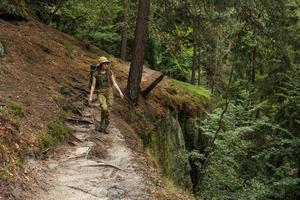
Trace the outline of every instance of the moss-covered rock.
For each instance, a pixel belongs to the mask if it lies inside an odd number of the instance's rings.
[[[209,142],[211,139],[210,137],[202,133],[201,128],[201,119],[198,117],[189,117],[179,116],[179,120],[182,128],[186,146],[186,148],[188,152],[189,157],[189,161],[191,166],[190,176],[194,187],[198,184],[199,180],[201,177],[201,173],[200,169],[201,163],[202,165],[204,161],[201,157],[205,154],[205,150],[208,146]]]
[[[211,97],[210,91],[202,87],[183,82],[177,80],[171,79],[170,80],[170,87],[166,88],[164,94],[167,98],[169,98],[171,104],[178,105],[188,105],[193,108],[203,107],[204,106],[210,101]]]
[[[161,169],[163,174],[168,178],[174,180],[177,184],[185,186],[187,188],[191,188],[192,186],[190,175],[190,167],[188,159],[186,155],[185,143],[183,133],[180,125],[178,121],[169,113],[165,117],[161,119],[157,122],[155,130],[151,136],[150,147],[153,154]]]
[[[180,118],[179,120],[182,128],[186,146],[187,150],[192,151],[192,150],[196,150],[200,152],[203,152],[204,150],[208,145],[210,139],[208,136],[201,133],[201,119],[198,117],[189,117],[185,118]]]

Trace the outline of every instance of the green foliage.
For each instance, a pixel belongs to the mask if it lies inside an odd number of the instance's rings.
[[[208,90],[202,87],[193,85],[183,82],[172,79],[171,78],[171,82],[175,85],[174,89],[173,87],[166,88],[166,90],[165,94],[170,100],[174,105],[183,104],[192,105],[198,107],[200,107],[204,104],[202,103],[207,104],[211,98],[210,93]],[[175,89],[175,88],[179,88],[180,89]]]
[[[120,34],[122,25],[121,21],[122,7],[122,1],[96,0],[90,0],[86,1],[80,0],[69,0],[64,3],[61,9],[60,29],[68,33],[75,35],[92,42],[103,49],[115,55],[119,55],[120,41]],[[129,33],[129,39],[133,38],[132,29]],[[130,13],[130,17],[133,12]]]
[[[46,148],[54,145],[55,143],[55,139],[52,134],[50,134],[46,132],[41,132],[43,133],[38,134],[38,138],[43,148]]]
[[[53,120],[55,121],[51,121],[48,125],[49,131],[51,135],[53,135],[54,138],[60,141],[64,141],[64,139],[65,135],[69,133],[73,133],[74,131],[73,129],[67,126],[62,122],[57,120]]]
[[[12,111],[14,115],[21,117],[23,117],[25,114],[25,109],[24,105],[19,102],[11,101],[7,103],[9,104],[8,105],[11,110]]]
[[[12,180],[13,178],[13,174],[9,172],[8,168],[6,167],[2,168],[0,170],[0,180],[5,181],[3,182],[8,182]]]
[[[59,120],[64,122],[71,114],[72,111],[67,109],[66,110],[62,109],[61,109],[59,113]]]
[[[28,9],[26,0],[17,0],[19,1],[11,0],[1,0],[0,3],[0,10],[1,14],[4,19],[20,21],[27,20],[29,19],[29,9]]]
[[[65,141],[65,137],[67,134],[71,134],[75,131],[74,130],[63,123],[62,121],[58,120],[52,120],[48,125],[48,132],[43,132],[39,133],[37,137],[39,141],[42,148],[45,148],[50,147],[58,143],[59,142],[63,142]],[[61,114],[63,115],[67,115],[66,111]]]
[[[189,181],[188,177],[186,173],[188,166],[188,159],[187,155],[185,151],[183,134],[179,123],[173,117],[171,113],[167,113],[165,117],[160,119],[156,123],[155,129],[151,133],[149,144],[153,154],[162,171],[164,176],[168,178],[173,180],[176,184],[189,187]]]
[[[0,66],[0,76],[7,74],[8,74],[8,69],[4,67]]]
[[[217,94],[214,99],[219,105],[211,105],[215,110],[209,115],[201,126],[202,135],[212,138],[219,125],[219,118],[222,111],[225,84],[228,80],[228,70],[233,66],[233,82],[229,89],[231,100],[227,111],[221,124],[221,130],[214,144],[203,152],[196,148],[188,152],[176,152],[177,158],[173,157],[173,151],[161,152],[162,141],[170,148],[173,144],[170,138],[175,137],[179,129],[171,130],[175,125],[166,119],[159,124],[164,130],[155,130],[152,138],[141,134],[144,144],[152,146],[157,155],[162,155],[159,162],[164,165],[166,173],[180,172],[181,168],[171,169],[173,165],[165,162],[172,157],[180,166],[182,161],[190,160],[198,169],[202,176],[194,191],[204,199],[296,199],[299,195],[299,166],[300,94],[300,69],[299,65],[300,51],[299,0],[252,1],[181,1],[177,0],[167,1],[158,0],[151,2],[150,33],[146,55],[146,62],[156,69],[182,82],[173,80],[172,83],[178,87],[180,91],[170,87],[166,89],[167,96],[176,103],[192,104],[210,100],[211,96]],[[116,0],[68,0],[62,5],[59,29],[93,42],[108,52],[119,55],[122,22],[122,1]],[[58,141],[62,141],[66,133],[73,132],[61,122],[68,116],[68,111],[61,111],[59,120],[53,121],[49,124],[49,132],[43,133],[39,136],[44,145],[49,146]],[[196,72],[201,82],[211,89],[211,93],[205,89],[188,84],[191,75],[194,52],[199,47],[199,62],[197,66],[200,70]],[[132,47],[135,21],[136,2],[130,1],[129,12],[129,49]],[[24,106],[14,102],[9,105],[15,116],[24,116]],[[16,7],[4,0],[0,4],[10,13],[17,13]],[[63,37],[59,42],[69,49],[74,43]],[[45,17],[44,21],[48,21],[46,10],[39,10]],[[148,130],[150,126],[148,121],[140,130]],[[203,153],[211,149],[210,157],[205,158]],[[7,73],[5,68],[0,68],[0,76]],[[195,20],[200,22],[199,27],[195,26]],[[208,166],[202,166],[207,158]]]
[[[60,38],[60,43],[64,46],[68,48],[72,48],[70,47],[74,46],[73,42],[66,38]]]
[[[184,91],[189,92],[194,95],[192,96],[200,99],[202,98],[203,100],[203,97],[209,100],[211,96],[209,95],[211,95],[209,91],[209,90],[206,89],[202,87],[193,85],[188,83],[183,82],[172,79],[172,83],[174,84],[183,90]]]
[[[259,104],[255,105],[249,103],[250,92],[245,91],[240,93],[239,100],[234,104],[230,104],[229,108],[224,118],[222,125],[221,131],[215,142],[213,151],[209,158],[209,163],[207,168],[203,169],[203,181],[197,186],[199,195],[205,199],[295,199],[297,195],[298,185],[300,180],[297,176],[298,164],[297,156],[299,152],[300,137],[296,130],[291,129],[283,123],[274,117],[271,118],[267,116],[268,112],[263,111],[275,106],[280,108],[282,105],[270,104]],[[213,135],[216,129],[221,110],[217,108],[205,121],[202,127],[204,134]],[[261,117],[255,117],[258,111]],[[296,95],[300,95],[299,91]],[[299,112],[298,108],[294,107]],[[292,118],[297,116],[290,116]]]

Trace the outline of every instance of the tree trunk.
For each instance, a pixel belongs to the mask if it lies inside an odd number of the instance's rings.
[[[251,62],[249,66],[249,82],[253,84],[255,83],[255,70],[256,58],[257,48],[256,50],[256,45],[255,45],[252,50],[251,55]],[[255,41],[257,39],[255,39],[256,37],[256,29],[255,27],[253,32],[254,38]]]
[[[129,4],[128,0],[123,0],[123,18],[122,33],[121,50],[120,54],[120,58],[125,61],[126,59],[127,42],[128,36],[128,14]]]
[[[62,5],[64,0],[60,0],[58,4],[55,8],[55,9],[51,15],[49,19],[48,25],[49,24],[52,22],[53,18],[58,11],[59,9]],[[58,24],[57,25],[58,27]]]
[[[150,6],[150,0],[139,0],[139,6],[137,19],[136,26],[134,43],[133,54],[132,63],[131,61],[129,76],[127,84],[127,94],[129,102],[132,105],[137,105],[138,99],[140,92],[140,84],[142,76],[142,73],[144,61],[145,49],[146,41],[148,33],[148,21]]]
[[[199,50],[198,54],[199,52],[198,58],[199,56],[199,60],[198,73],[198,85],[201,85],[201,73],[200,60],[200,48]]]
[[[255,71],[256,57],[256,46],[254,46],[252,52],[252,57],[251,72],[251,83],[254,84],[255,82]]]
[[[193,54],[192,69],[191,80],[191,84],[195,85],[196,76],[196,72],[198,64],[197,61],[198,61],[197,57],[198,55],[197,51],[198,47],[197,48],[198,43],[197,38],[197,18],[195,17],[193,17],[193,36],[192,34],[193,40]]]
[[[214,59],[213,57],[214,61],[212,62],[214,62],[212,71],[211,76],[211,94],[215,93],[214,92],[215,81],[216,73],[219,67],[219,24],[216,24],[215,27],[215,36],[214,53]]]

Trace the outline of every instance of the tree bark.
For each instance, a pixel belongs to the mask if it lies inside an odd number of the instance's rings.
[[[148,21],[150,6],[150,0],[139,0],[139,6],[137,19],[136,26],[134,43],[133,54],[132,63],[131,61],[129,76],[127,84],[127,94],[129,102],[132,105],[137,105],[140,92],[140,84],[142,76],[142,72],[143,68],[145,51],[146,41],[148,33]]]
[[[252,57],[251,70],[251,83],[254,84],[255,82],[255,71],[256,57],[256,47],[257,46],[253,47],[252,53]]]
[[[198,73],[198,85],[201,85],[201,73],[200,60],[200,48],[199,50],[199,54],[198,58],[199,56],[199,60]]]
[[[257,48],[256,50],[256,45],[255,45],[252,50],[251,55],[251,62],[249,66],[249,82],[252,84],[256,83],[255,82],[255,72],[256,58]],[[256,39],[255,40],[256,36],[256,28],[254,28],[254,33],[253,31],[254,39],[255,41]]]
[[[128,0],[123,0],[123,17],[122,34],[121,47],[120,58],[125,61],[126,59],[127,42],[128,36],[128,14],[129,4]]]
[[[197,28],[198,30],[197,22],[197,18],[195,17],[193,17],[193,54],[192,69],[191,80],[191,84],[195,85],[196,75],[196,71],[198,66],[198,62],[197,62],[198,60],[197,55],[198,57],[197,48],[198,50],[197,31],[198,33]]]
[[[192,8],[191,9],[188,1],[185,1],[185,5],[188,13],[189,15],[192,19],[193,32],[192,33],[193,47],[193,51],[192,70],[190,83],[194,85],[196,84],[196,73],[200,63],[200,47],[199,49],[200,43],[200,22],[201,16],[196,10]],[[192,5],[196,5],[197,4],[197,0],[193,0],[192,3]]]
[[[49,19],[49,23],[47,24],[50,24],[52,22],[53,18],[59,9],[62,5],[64,0],[60,0],[58,4],[55,9],[51,15]],[[58,27],[58,24],[57,25]]]

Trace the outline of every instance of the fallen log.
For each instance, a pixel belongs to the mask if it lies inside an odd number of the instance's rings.
[[[78,187],[72,186],[68,186],[67,184],[67,187],[77,190],[81,191],[88,194],[98,198],[100,198],[100,197],[84,189]]]
[[[145,99],[147,98],[150,93],[163,79],[165,75],[163,74],[162,74],[152,82],[145,90],[141,92],[142,97]]]

